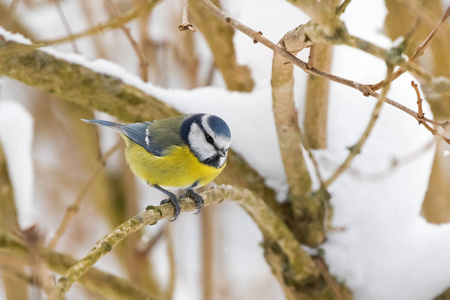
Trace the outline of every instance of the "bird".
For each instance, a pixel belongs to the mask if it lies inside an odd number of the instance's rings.
[[[206,185],[212,181],[222,172],[226,165],[226,161],[231,142],[231,132],[226,122],[218,116],[204,113],[199,113],[178,116],[160,120],[134,123],[125,125],[103,120],[93,119],[81,119],[85,122],[107,127],[120,133],[125,142],[125,158],[132,172],[150,186],[166,194],[169,198],[161,201],[161,204],[171,202],[174,207],[174,218],[170,221],[175,221],[180,213],[179,199],[185,197],[191,197],[196,202],[197,214],[201,211],[204,204],[203,198],[197,193],[192,190]],[[178,197],[168,190],[185,190],[184,194]]]

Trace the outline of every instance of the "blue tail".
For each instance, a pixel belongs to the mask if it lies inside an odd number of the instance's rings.
[[[108,121],[102,120],[92,119],[86,120],[88,119],[80,119],[83,121],[92,124],[105,126],[117,131],[122,132],[124,131],[123,125],[116,123]]]

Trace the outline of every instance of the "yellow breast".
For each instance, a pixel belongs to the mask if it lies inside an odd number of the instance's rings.
[[[141,146],[126,138],[125,138],[127,146],[125,152],[126,159],[133,173],[148,183],[158,185],[162,187],[168,188],[185,189],[190,187],[197,183],[195,187],[200,187],[209,183],[217,177],[222,171],[226,164],[220,168],[216,168],[200,163],[196,157],[191,152],[188,146],[174,146],[167,151],[164,156],[157,156],[153,155],[147,151]]]

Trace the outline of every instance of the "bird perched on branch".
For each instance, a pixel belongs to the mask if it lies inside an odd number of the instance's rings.
[[[88,123],[105,126],[120,133],[126,143],[125,156],[132,172],[151,186],[167,195],[169,199],[163,200],[160,204],[171,202],[174,207],[174,221],[180,213],[179,198],[190,197],[195,201],[199,213],[204,204],[203,198],[192,189],[205,186],[216,178],[222,171],[226,164],[227,153],[231,143],[231,134],[226,122],[217,116],[205,114],[193,114],[191,115],[183,115],[171,118],[149,122],[143,122],[124,125],[102,120],[82,120]],[[179,197],[166,189],[181,189],[187,192]]]

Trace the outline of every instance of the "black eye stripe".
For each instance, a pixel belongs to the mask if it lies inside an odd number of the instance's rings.
[[[205,137],[207,142],[213,145],[214,145],[214,140],[209,134],[205,132]]]

